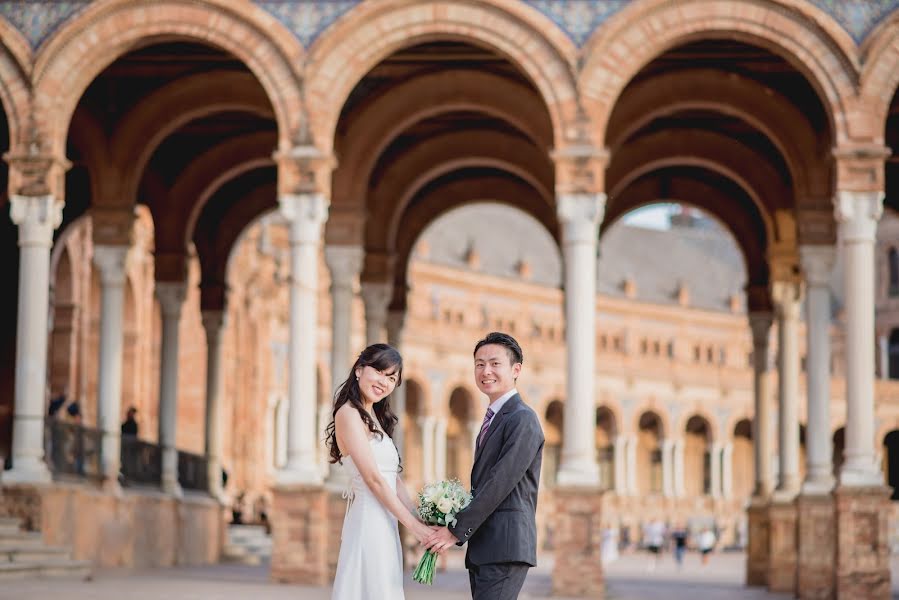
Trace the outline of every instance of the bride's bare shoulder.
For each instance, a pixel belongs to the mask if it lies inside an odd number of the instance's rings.
[[[362,422],[362,418],[357,409],[348,403],[338,409],[335,415],[335,424],[349,425]]]

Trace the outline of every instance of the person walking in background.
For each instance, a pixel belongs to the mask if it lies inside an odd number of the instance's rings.
[[[686,550],[687,540],[688,535],[686,529],[679,523],[670,534],[674,544],[674,556],[678,569],[682,568],[684,555]]]
[[[698,544],[702,557],[702,564],[707,565],[708,563],[709,555],[714,548],[716,541],[716,537],[711,528],[707,527],[699,534]]]
[[[128,409],[126,416],[126,420],[121,424],[121,435],[125,436],[126,435],[137,437],[139,428],[138,424],[135,418],[138,410],[133,406]]]

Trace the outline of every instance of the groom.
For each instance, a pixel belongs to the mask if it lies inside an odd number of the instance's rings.
[[[438,530],[426,544],[432,551],[441,552],[453,545],[468,542],[465,564],[469,574],[473,600],[513,600],[517,598],[530,567],[536,566],[536,509],[544,436],[536,413],[522,401],[514,386],[522,368],[523,356],[519,344],[508,334],[493,332],[478,342],[474,352],[474,370],[477,387],[488,397],[490,404],[487,410],[477,439],[471,478],[473,500],[467,508],[459,513],[455,525]]]

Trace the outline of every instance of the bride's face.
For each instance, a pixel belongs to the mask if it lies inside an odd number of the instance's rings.
[[[364,398],[369,402],[376,403],[388,396],[395,389],[398,379],[397,371],[395,367],[386,369],[383,371],[378,370],[370,366],[366,366],[356,370],[360,390]]]

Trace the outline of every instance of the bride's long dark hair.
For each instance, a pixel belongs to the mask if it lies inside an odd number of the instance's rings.
[[[325,440],[329,447],[330,463],[341,463],[341,453],[337,443],[335,423],[335,418],[338,411],[344,404],[349,403],[357,410],[370,432],[382,438],[382,430],[391,438],[399,419],[391,410],[389,396],[374,404],[373,411],[380,425],[380,429],[366,410],[356,374],[356,370],[369,366],[380,371],[393,371],[397,378],[396,388],[402,384],[402,357],[396,349],[386,344],[378,343],[369,346],[360,354],[350,371],[349,377],[336,389],[331,421],[327,427]]]

